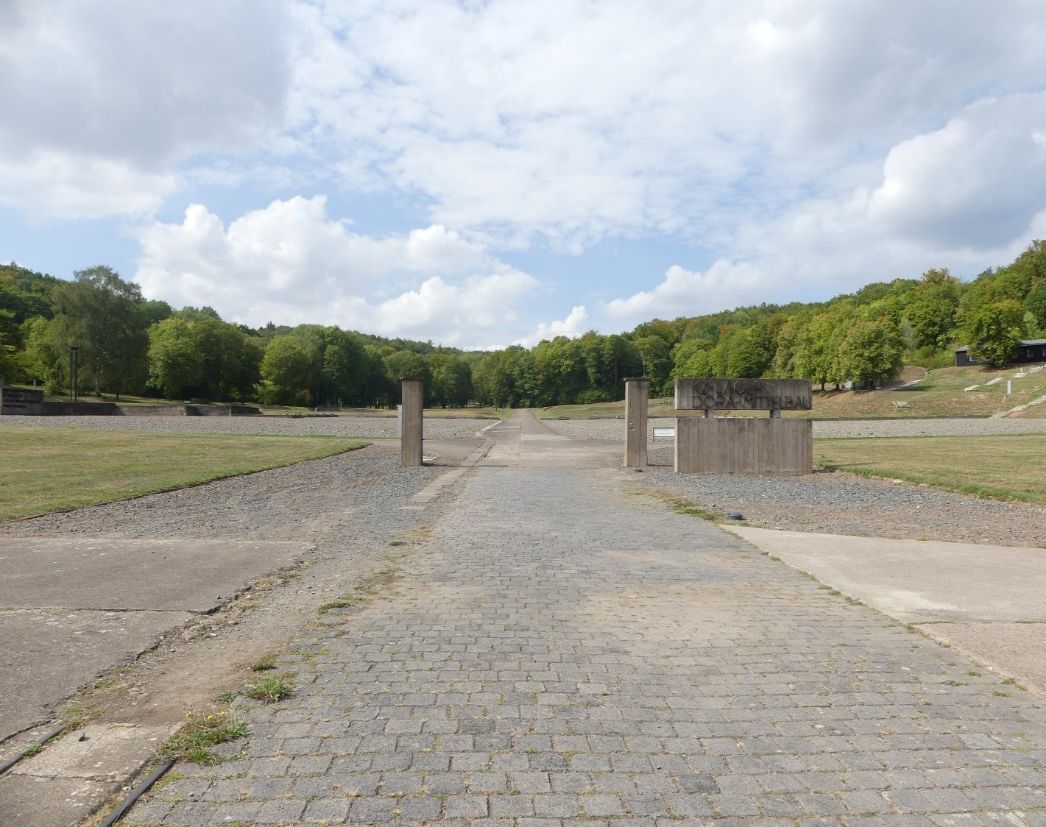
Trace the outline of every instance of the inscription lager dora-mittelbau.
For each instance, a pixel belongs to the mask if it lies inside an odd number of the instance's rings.
[[[812,393],[809,381],[793,379],[725,379],[695,378],[691,379],[677,379],[675,385],[675,408],[682,410],[810,410],[812,406]]]

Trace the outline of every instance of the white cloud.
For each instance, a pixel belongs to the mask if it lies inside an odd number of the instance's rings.
[[[656,317],[672,319],[681,316],[701,315],[746,304],[758,303],[766,293],[768,282],[766,275],[750,263],[718,260],[704,272],[691,271],[677,265],[668,268],[663,281],[650,291],[640,291],[626,298],[608,301],[603,308],[605,315],[617,323],[630,326]]]
[[[588,314],[584,305],[573,307],[567,317],[547,323],[539,323],[533,333],[520,339],[515,343],[530,347],[545,339],[552,339],[559,336],[565,336],[575,338],[582,335],[588,329],[586,325]]]
[[[439,277],[428,278],[418,288],[374,305],[361,306],[357,324],[348,326],[364,330],[369,316],[372,331],[387,336],[402,336],[435,340],[444,345],[471,347],[486,347],[506,344],[505,334],[520,325],[520,320],[514,308],[534,291],[538,284],[531,276],[517,271],[500,274],[468,277],[460,285],[449,284]]]
[[[39,216],[146,215],[173,200],[211,202],[211,190],[270,205],[225,224],[203,206],[191,207],[183,222],[144,228],[140,276],[154,292],[176,302],[209,303],[253,321],[318,319],[435,337],[460,336],[454,321],[474,313],[483,342],[504,342],[727,307],[741,303],[821,297],[873,280],[914,275],[931,266],[978,269],[1005,261],[1046,224],[1046,60],[1041,56],[1046,27],[1040,0],[958,4],[945,0],[740,0],[736,2],[540,0],[524,3],[478,3],[467,0],[243,0],[154,3],[0,0],[0,108],[13,116],[0,120],[0,201]],[[555,309],[535,306],[551,292],[503,262],[511,250],[582,253],[602,240],[694,246],[694,262],[681,257],[666,274],[632,273],[650,284],[600,282],[598,299],[563,286]],[[394,233],[363,235],[327,215],[323,201],[286,195],[336,189],[347,201],[367,199]],[[401,222],[403,208],[425,219]]]
[[[298,61],[291,104],[295,124],[307,125],[315,145],[347,147],[340,169],[350,186],[387,187],[418,194],[429,203],[433,220],[510,244],[527,244],[537,235],[557,247],[576,250],[608,237],[657,233],[689,236],[719,244],[733,235],[737,222],[765,220],[814,196],[837,195],[861,184],[894,144],[939,125],[979,96],[1011,94],[1046,83],[1040,45],[1046,22],[1029,0],[956,9],[943,0],[915,4],[902,0],[837,3],[832,0],[636,4],[543,0],[522,4],[461,4],[450,0],[372,5],[329,1],[296,7]]]
[[[351,232],[348,222],[328,218],[324,196],[273,201],[268,207],[245,214],[226,225],[203,205],[190,205],[181,224],[154,223],[139,232],[142,253],[135,279],[149,296],[165,299],[175,305],[211,305],[226,317],[257,326],[272,320],[281,323],[323,323],[390,336],[431,338],[448,345],[484,346],[509,343],[531,323],[519,317],[518,307],[540,289],[538,280],[492,257],[479,246],[438,225],[380,239]]]
[[[284,35],[286,15],[279,0],[233,0],[221,3],[197,0],[174,3],[130,3],[108,0],[86,4],[75,0],[7,0],[0,25],[0,108],[7,116],[0,120],[0,200],[47,216],[78,217],[139,212],[151,209],[172,190],[178,163],[201,153],[255,151],[264,146],[267,132],[282,127],[288,72]]]
[[[1017,95],[968,107],[939,130],[915,136],[893,147],[886,158],[882,183],[870,195],[867,217],[901,236],[949,247],[994,248],[1024,234],[1046,203],[1046,92],[1033,95]]]
[[[160,206],[164,197],[177,188],[175,176],[169,173],[140,170],[116,160],[78,156],[44,150],[33,152],[22,158],[0,158],[0,202],[19,208],[34,218],[57,216],[65,218],[94,218],[117,214],[144,214],[152,212]]]

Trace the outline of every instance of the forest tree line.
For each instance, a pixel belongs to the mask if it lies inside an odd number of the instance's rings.
[[[1019,340],[1046,336],[1046,242],[1035,242],[1013,262],[963,283],[944,269],[930,269],[921,278],[875,283],[825,302],[753,306],[701,316],[643,322],[627,333],[605,335],[591,331],[578,338],[556,337],[533,346],[468,352],[417,341],[384,338],[322,325],[248,327],[224,321],[211,307],[174,309],[164,301],[144,299],[138,287],[104,265],[80,271],[67,281],[12,265],[0,266],[0,375],[10,383],[39,384],[58,395],[70,388],[70,346],[78,347],[79,387],[86,393],[329,407],[390,405],[398,402],[400,377],[423,376],[428,405],[457,407],[472,404],[517,407],[609,401],[623,398],[624,377],[647,375],[653,395],[669,395],[676,376],[806,378],[821,388],[850,381],[871,385],[891,380],[905,363],[934,367],[951,364],[956,345],[969,344],[973,357],[995,365],[1006,362]]]

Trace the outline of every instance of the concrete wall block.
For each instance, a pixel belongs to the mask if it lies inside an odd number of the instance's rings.
[[[40,415],[43,411],[43,390],[24,389],[8,387],[0,387],[0,414],[15,415]]]
[[[715,419],[680,417],[676,421],[675,470],[679,473],[718,473],[795,475],[812,473],[812,420],[745,418]]]

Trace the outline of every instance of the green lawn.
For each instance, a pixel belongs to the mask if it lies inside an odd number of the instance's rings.
[[[0,520],[29,516],[196,484],[207,481],[333,455],[362,447],[367,443],[347,438],[222,435],[147,434],[90,430],[4,427],[0,431]]]
[[[924,437],[814,440],[815,463],[822,467],[849,471],[866,475],[900,479],[983,496],[1024,501],[1046,506],[1046,434],[1028,435],[961,437]]]
[[[820,391],[815,387],[812,412],[785,412],[784,416],[822,419],[849,418],[887,418],[961,416],[988,416],[1032,401],[1046,394],[1046,370],[1027,373],[1034,366],[1024,365],[992,370],[981,366],[954,367],[931,370],[925,379],[907,388],[876,391]],[[565,405],[548,407],[537,411],[538,418],[623,418],[624,401],[584,405]],[[651,417],[675,417],[674,398],[650,398],[648,413]],[[1028,416],[1046,416],[1046,404],[1030,409]],[[1011,379],[1013,394],[1006,395],[1006,379]],[[1001,380],[986,384],[997,377]]]

